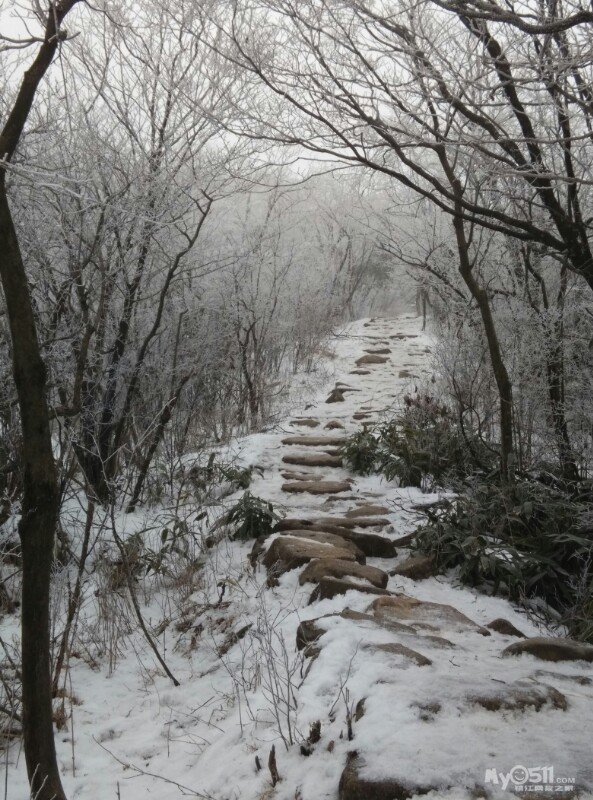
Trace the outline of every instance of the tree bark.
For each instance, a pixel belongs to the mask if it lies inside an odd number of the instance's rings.
[[[59,501],[59,491],[52,447],[48,406],[46,398],[46,370],[41,356],[28,284],[6,194],[4,175],[0,175],[0,272],[9,320],[13,349],[13,372],[18,397],[22,431],[23,485],[22,513],[19,528],[22,551],[23,572],[21,618],[22,634],[22,689],[23,711],[22,717],[25,757],[32,795],[41,800],[65,800],[57,764],[53,732],[50,660],[49,600],[50,576]]]
[[[21,519],[19,525],[23,565],[21,620],[22,634],[22,720],[25,757],[31,793],[38,800],[65,800],[55,752],[51,687],[49,605],[50,576],[59,503],[59,489],[52,447],[49,410],[47,400],[47,378],[38,338],[31,294],[7,195],[5,169],[0,169],[0,276],[4,293],[12,343],[12,364],[21,420],[23,472],[23,495]],[[17,148],[32,107],[38,87],[53,60],[60,42],[65,38],[60,28],[63,20],[78,0],[62,0],[49,6],[43,40],[31,65],[24,75],[15,100],[0,134],[0,158],[9,163]]]

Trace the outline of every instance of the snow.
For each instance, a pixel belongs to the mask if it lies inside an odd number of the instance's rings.
[[[452,626],[428,632],[448,639],[456,648],[443,650],[428,638],[394,633],[374,623],[329,616],[319,623],[325,629],[318,657],[313,662],[295,650],[296,629],[301,621],[339,613],[345,608],[366,613],[375,598],[355,591],[308,606],[312,585],[299,586],[297,569],[281,576],[277,586],[269,589],[262,565],[253,572],[248,561],[251,544],[225,540],[210,551],[194,592],[147,587],[143,614],[155,635],[161,653],[181,685],[175,688],[165,676],[133,622],[131,629],[101,631],[107,651],[99,655],[96,586],[87,585],[84,612],[93,662],[81,652],[72,656],[66,686],[81,704],[67,704],[68,728],[57,733],[56,742],[68,798],[176,798],[183,795],[229,800],[296,800],[334,800],[348,753],[355,749],[365,757],[364,778],[401,778],[420,786],[439,786],[426,797],[468,800],[470,786],[483,787],[486,768],[506,772],[518,763],[530,767],[552,764],[558,776],[574,776],[585,789],[580,797],[593,797],[593,772],[590,755],[593,737],[592,688],[566,679],[543,679],[561,690],[570,704],[567,712],[546,708],[538,712],[487,711],[471,702],[471,696],[503,690],[517,680],[533,685],[538,668],[569,677],[592,671],[579,662],[548,665],[529,656],[502,659],[501,652],[513,639]],[[376,502],[391,508],[389,535],[397,538],[415,527],[411,505],[437,499],[416,489],[400,488],[375,476],[357,477],[351,491],[335,496],[289,495],[281,491],[280,469],[308,469],[281,463],[285,435],[340,435],[342,430],[324,430],[326,420],[339,419],[348,434],[359,428],[351,415],[362,407],[391,409],[402,393],[429,381],[429,337],[421,332],[418,318],[406,317],[365,326],[366,319],[355,322],[334,339],[335,357],[324,366],[331,378],[309,402],[295,409],[275,429],[235,440],[221,455],[241,465],[262,467],[263,475],[255,474],[250,490],[290,517],[339,516],[359,502]],[[529,636],[543,631],[519,609],[500,598],[491,598],[457,585],[453,574],[418,582],[399,576],[391,577],[387,589],[432,602],[451,605],[481,625],[503,616]],[[118,517],[123,536],[149,527],[157,538],[171,511],[144,509]],[[7,751],[8,800],[28,798],[24,760],[17,743]],[[348,374],[372,337],[389,342],[390,364],[370,367],[370,376]],[[371,647],[396,641],[430,658],[432,665],[419,667],[403,658]],[[299,746],[316,720],[321,721],[321,739],[308,758],[301,755]],[[361,391],[347,392],[343,403],[327,404],[323,401],[337,380]],[[365,697],[365,714],[354,726],[354,742],[347,739],[346,715]],[[266,762],[274,744],[281,781],[272,789]],[[317,417],[321,424],[312,430],[289,424],[296,415]],[[7,641],[18,635],[15,617],[2,619],[2,636]],[[342,468],[314,469],[329,480],[347,478],[350,474]],[[421,718],[419,706],[438,701],[440,709],[429,722]],[[414,369],[421,379],[397,378],[404,364]],[[220,513],[240,496],[240,491],[226,499],[214,513]],[[371,565],[390,569],[394,561],[367,559]],[[238,642],[230,637],[247,625],[252,626]],[[500,786],[490,786],[493,797],[506,796]],[[381,339],[401,332],[418,338]],[[188,507],[189,520],[198,509]],[[128,608],[122,592],[120,608]]]

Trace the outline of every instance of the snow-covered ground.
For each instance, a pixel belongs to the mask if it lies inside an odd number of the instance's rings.
[[[593,688],[585,679],[591,667],[579,661],[547,664],[532,657],[502,658],[500,653],[516,639],[498,634],[483,636],[475,628],[436,617],[410,634],[366,619],[338,616],[344,609],[367,614],[375,598],[357,591],[309,604],[312,584],[299,585],[300,569],[288,571],[270,588],[264,566],[249,564],[250,544],[222,540],[208,555],[195,585],[151,592],[142,610],[162,654],[180,684],[177,688],[165,675],[139,632],[112,629],[104,637],[108,651],[91,666],[84,653],[73,654],[67,679],[67,726],[57,733],[57,748],[69,798],[209,797],[218,800],[334,800],[349,753],[356,750],[366,763],[360,774],[370,781],[394,778],[413,786],[436,790],[429,796],[470,799],[472,788],[504,797],[502,783],[485,785],[486,769],[507,774],[516,764],[531,768],[553,765],[556,778],[575,778],[583,797],[592,797]],[[352,415],[369,412],[371,422],[389,413],[403,393],[430,384],[429,340],[416,317],[355,322],[334,340],[335,356],[326,366],[333,379],[307,405],[294,410],[276,429],[235,441],[229,449],[238,464],[258,467],[249,491],[271,502],[284,517],[339,517],[362,503],[380,504],[390,510],[382,535],[396,539],[412,529],[415,519],[409,507],[432,496],[388,483],[375,476],[354,478],[350,490],[332,495],[288,494],[281,472],[309,469],[281,463],[283,454],[308,450],[281,443],[288,436],[344,435],[361,428]],[[387,588],[427,602],[450,605],[481,626],[503,616],[529,636],[543,635],[533,622],[510,603],[456,586],[453,575],[418,581],[391,575]],[[550,684],[567,700],[564,711],[546,700],[540,710],[487,709],[475,699],[506,696],[518,686],[545,695]],[[28,798],[24,761],[16,744],[7,752],[7,800]],[[319,623],[324,630],[315,659],[305,657],[295,644],[299,623],[329,615]],[[143,510],[121,518],[129,531],[151,525],[158,531],[166,514]],[[370,374],[351,374],[365,349],[388,349],[387,362],[362,368]],[[431,662],[422,667],[380,646],[397,643],[421,653]],[[313,468],[326,481],[352,478],[344,468]],[[368,564],[389,571],[409,554],[403,548],[395,560],[367,558]],[[349,385],[343,402],[324,402],[336,382]],[[318,721],[321,735],[305,757],[300,748]],[[267,760],[274,745],[280,781],[273,787]],[[353,740],[349,741],[347,718],[364,699],[364,715],[352,723]],[[1,622],[4,640],[15,634],[16,619],[8,617]],[[304,427],[299,417],[318,421],[314,428]],[[344,429],[325,429],[329,420],[340,423]],[[230,505],[241,493],[227,499]]]

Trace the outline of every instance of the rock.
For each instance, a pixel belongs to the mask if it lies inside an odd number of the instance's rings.
[[[487,628],[503,635],[514,636],[514,637],[525,638],[525,634],[520,631],[509,621],[503,618],[498,618],[486,625]]]
[[[339,447],[346,441],[346,437],[342,436],[291,436],[285,438],[280,442],[283,444],[288,445],[324,447]]]
[[[328,403],[344,402],[345,400],[344,394],[342,390],[338,388],[334,388],[328,397],[325,402]]]
[[[299,577],[299,582],[302,586],[306,583],[317,583],[324,578],[330,577],[340,579],[346,577],[352,577],[368,581],[373,586],[384,589],[388,581],[388,575],[380,569],[370,566],[337,559],[323,558],[310,561]]]
[[[394,540],[394,545],[398,547],[407,547],[413,542],[417,535],[417,531],[413,531],[413,532],[404,536],[398,538]]]
[[[406,379],[418,377],[407,370],[405,368],[404,370],[400,370],[398,373],[398,378],[401,379]]]
[[[371,605],[374,615],[379,618],[395,619],[415,623],[427,624],[428,628],[434,630],[451,630],[458,631],[471,630],[486,636],[491,635],[489,630],[475,623],[458,610],[451,606],[426,601],[422,601],[404,594],[399,594],[391,597],[379,598]]]
[[[281,472],[281,476],[286,480],[299,481],[306,481],[304,480],[315,481],[322,480],[324,476],[317,474],[308,472],[304,472],[292,470],[285,470]]]
[[[284,534],[285,537],[299,539],[304,539],[324,545],[331,545],[338,548],[346,549],[355,556],[356,561],[363,565],[366,561],[365,555],[355,542],[351,541],[340,535],[323,531],[310,531],[309,529],[289,531]],[[328,553],[327,557],[333,557]]]
[[[403,780],[395,779],[368,780],[360,777],[360,771],[365,765],[365,761],[355,752],[349,755],[347,763],[342,773],[339,784],[339,800],[408,800],[414,796],[428,794],[434,787],[429,788],[415,785]]]
[[[441,710],[442,707],[439,701],[428,701],[430,702],[416,703],[412,704],[412,706],[418,708],[419,712],[419,716],[422,721],[428,722],[433,721],[436,716]]]
[[[358,583],[344,579],[327,577],[321,579],[311,594],[309,604],[325,599],[331,599],[339,595],[343,595],[352,590],[365,594],[378,595],[388,595],[388,591],[366,584]]]
[[[395,558],[398,553],[392,541],[382,536],[345,529],[346,532],[340,534],[345,538],[355,543],[366,556],[378,558]]]
[[[358,527],[366,528],[367,527],[384,527],[390,524],[389,519],[378,517],[363,517],[351,518],[346,515],[342,517],[327,517],[317,518],[313,521],[325,524],[323,523],[338,525],[351,528]]]
[[[490,711],[525,711],[530,710],[539,711],[545,706],[564,711],[569,707],[566,698],[559,690],[545,684],[531,684],[522,680],[507,686],[479,695],[473,695],[468,698],[469,702]]]
[[[312,428],[319,426],[320,421],[312,418],[298,418],[291,421],[291,425],[307,427]]]
[[[536,679],[543,678],[547,680],[551,679],[557,681],[557,680],[577,683],[578,685],[585,686],[589,686],[593,684],[593,679],[589,677],[581,675],[569,675],[557,672],[546,670],[536,670],[533,676]]]
[[[326,423],[325,428],[330,430],[335,429],[344,429],[344,426],[340,421],[336,420],[331,420]]]
[[[345,518],[352,519],[359,517],[370,517],[389,513],[389,509],[383,506],[377,505],[362,505],[345,513]]]
[[[383,364],[389,362],[387,357],[374,354],[368,354],[363,356],[356,360],[356,365],[361,366],[369,364]]]
[[[294,537],[287,537],[281,536],[274,541],[264,555],[263,562],[273,576],[278,576],[309,562],[311,559],[329,557],[344,560],[357,560],[350,543],[344,542],[344,548],[308,539],[301,539]]]
[[[419,666],[430,666],[433,662],[425,656],[399,643],[395,643],[370,644],[364,645],[364,649],[370,650],[374,652],[381,652],[402,657],[408,661],[412,661]]]
[[[313,467],[341,467],[343,462],[341,457],[324,453],[299,453],[295,454],[287,454],[282,457],[282,462],[288,464]]]
[[[306,531],[335,534],[355,543],[364,554],[370,557],[387,558],[393,558],[398,554],[391,540],[379,535],[356,531],[351,528],[329,524],[328,522],[317,522],[315,520],[286,518],[274,525],[273,532]]]
[[[396,575],[409,578],[416,581],[423,580],[434,576],[437,572],[437,567],[434,559],[431,555],[418,554],[409,557],[389,573],[392,576]]]
[[[355,708],[354,717],[354,721],[357,722],[364,716],[365,712],[365,702],[366,698],[361,698],[357,703]]]
[[[371,370],[358,369],[357,369],[350,371],[349,375],[350,374],[361,375],[367,375],[371,374]]]
[[[283,492],[292,493],[332,494],[349,491],[351,487],[349,482],[345,481],[296,481],[282,484],[281,488]]]
[[[382,355],[386,355],[391,354],[392,350],[387,347],[383,347],[385,348],[373,348],[365,349],[364,352],[370,354]]]
[[[316,642],[326,631],[318,625],[316,619],[302,621],[297,628],[296,643],[297,650],[302,650]]]
[[[353,415],[352,419],[355,421],[360,421],[373,418],[371,417],[373,416],[369,413],[361,412],[357,412]]]
[[[344,382],[339,382],[335,384],[335,388],[340,390],[344,392],[358,392],[363,391],[359,388],[353,387],[348,384],[342,383]]]
[[[502,653],[504,657],[526,653],[546,661],[566,661],[581,660],[593,663],[593,645],[584,644],[570,639],[538,637],[533,638],[527,638],[522,641],[514,643],[506,648]]]

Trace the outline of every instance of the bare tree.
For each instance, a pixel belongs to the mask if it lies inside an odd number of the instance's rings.
[[[41,354],[30,288],[10,208],[7,166],[15,155],[39,87],[58,50],[67,37],[63,22],[78,0],[62,0],[50,4],[40,21],[43,29],[36,55],[24,75],[14,102],[4,122],[0,136],[0,158],[3,163],[0,173],[0,271],[11,333],[13,372],[18,398],[22,432],[23,488],[22,512],[19,527],[23,567],[22,612],[22,660],[23,736],[28,775],[33,795],[41,800],[65,798],[56,759],[53,731],[50,662],[49,621],[49,586],[58,508],[58,485],[52,447],[46,380],[47,370]]]

